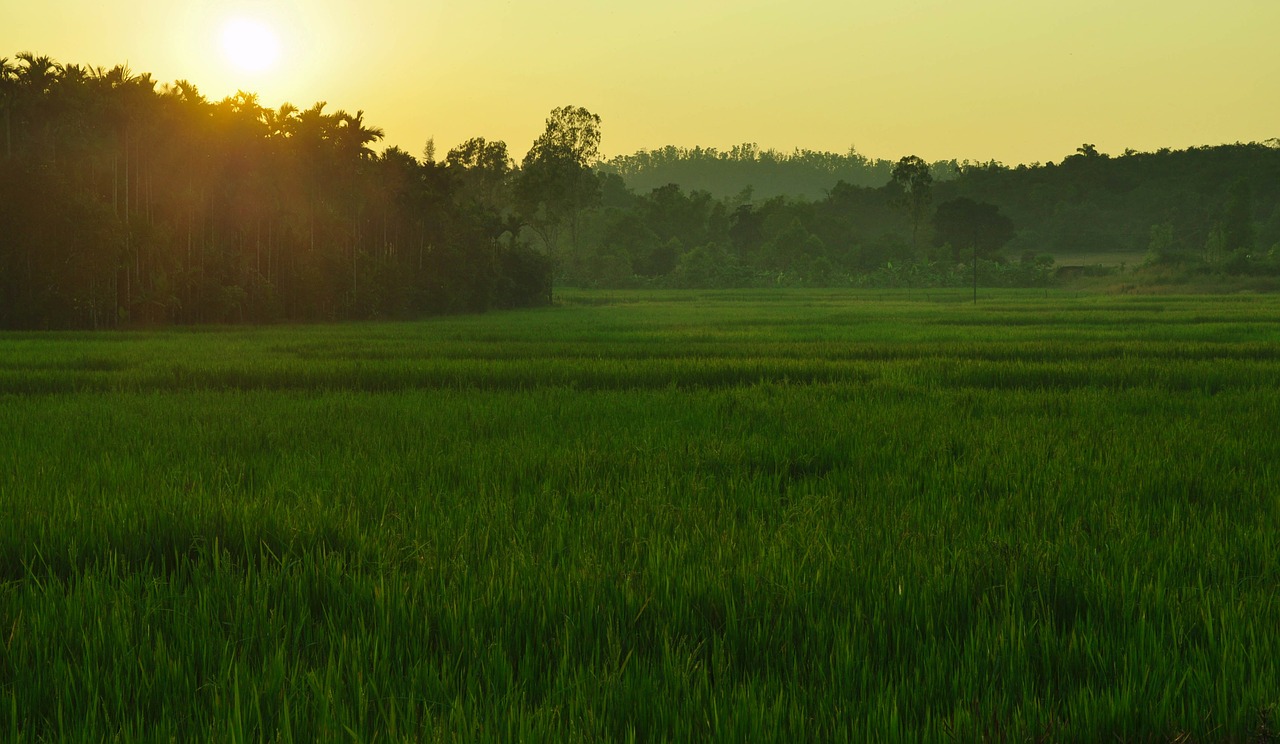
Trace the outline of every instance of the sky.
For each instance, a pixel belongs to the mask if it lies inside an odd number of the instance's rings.
[[[62,62],[109,67],[124,63],[165,83],[186,78],[214,101],[241,89],[258,93],[263,105],[328,103],[327,110],[365,111],[365,122],[385,129],[386,141],[419,156],[430,137],[440,153],[472,137],[506,141],[517,159],[525,153],[555,106],[582,106],[601,116],[605,157],[670,145],[727,148],[749,142],[784,151],[801,148],[896,159],[905,155],[1013,164],[1058,161],[1086,142],[1109,154],[1280,138],[1280,0],[735,0],[183,0],[60,0],[56,3],[0,0],[0,57],[31,50]],[[236,60],[224,49],[225,26],[237,18],[240,30]]]

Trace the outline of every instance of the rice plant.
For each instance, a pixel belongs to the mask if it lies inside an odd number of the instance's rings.
[[[0,336],[0,731],[10,740],[727,740],[731,741],[1270,740],[1280,696],[1280,441],[1273,435],[1280,416],[1280,299],[1264,296],[1127,298],[1008,293],[972,308],[959,294],[801,292],[569,293],[553,308],[415,323]]]

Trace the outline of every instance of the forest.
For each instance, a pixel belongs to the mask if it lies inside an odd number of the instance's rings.
[[[122,65],[107,69],[60,64],[47,57],[24,54],[1,62],[4,139],[0,191],[0,327],[112,327],[124,324],[232,322],[397,317],[545,303],[550,280],[548,259],[512,236],[520,230],[488,197],[485,164],[468,162],[462,150],[450,153],[446,163],[424,162],[397,148],[371,149],[384,133],[364,120],[363,112],[327,111],[323,101],[303,110],[289,104],[271,110],[248,92],[211,103],[187,80],[163,85]]]
[[[579,106],[557,108],[519,163],[504,142],[473,138],[438,156],[432,140],[418,156],[397,147],[374,150],[385,134],[356,111],[264,106],[253,92],[210,101],[189,80],[164,83],[122,65],[106,68],[69,64],[26,52],[0,60],[0,100],[4,131],[0,178],[0,328],[100,328],[177,323],[222,323],[397,318],[546,304],[555,286],[598,288],[832,287],[1047,286],[1077,271],[1114,271],[1132,266],[1163,275],[1251,277],[1253,288],[1280,288],[1280,141],[1109,155],[1086,143],[1057,163],[1021,165],[924,160],[911,154],[894,161],[802,150],[787,154],[745,143],[728,151],[669,147],[603,159],[601,117]]]
[[[1080,272],[1103,273],[1139,268],[1134,282],[1151,275],[1194,283],[1197,277],[1251,278],[1253,288],[1280,289],[1280,140],[1266,142],[1106,155],[1087,143],[1057,163],[1008,166],[995,162],[926,162],[912,155],[891,163],[850,155],[819,157],[809,151],[787,155],[743,146],[728,152],[669,149],[610,160],[601,170],[622,176],[627,186],[673,179],[666,185],[635,194],[615,188],[597,216],[596,234],[562,270],[584,286],[648,286],[958,286],[968,281],[976,252],[981,283],[990,286],[1043,286]],[[821,193],[820,197],[757,196],[778,179],[794,184],[795,192]],[[683,175],[700,188],[684,189]]]

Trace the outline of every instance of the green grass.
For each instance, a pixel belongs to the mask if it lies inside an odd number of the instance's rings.
[[[1280,297],[1097,297],[1038,292],[986,293],[975,308],[959,292],[565,292],[558,308],[405,324],[206,329],[131,334],[0,334],[0,736],[10,741],[612,740],[1091,741],[1274,741],[1280,690]]]

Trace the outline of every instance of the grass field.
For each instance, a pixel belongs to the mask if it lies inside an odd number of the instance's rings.
[[[411,323],[80,334],[0,334],[0,731],[6,741],[440,741],[735,740],[744,741],[1275,741],[1280,722],[1280,296],[1107,297],[1038,292],[986,293],[975,308],[962,293],[771,292],[565,293],[558,308]]]

